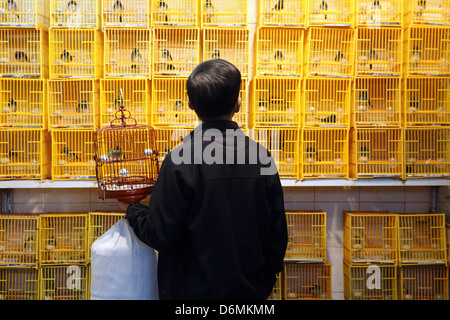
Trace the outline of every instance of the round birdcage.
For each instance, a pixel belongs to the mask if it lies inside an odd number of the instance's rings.
[[[143,199],[152,192],[155,183],[159,172],[158,153],[155,149],[156,145],[155,131],[150,125],[138,125],[135,119],[131,117],[130,113],[123,105],[123,95],[121,89],[119,98],[120,106],[109,126],[104,128],[98,129],[94,134],[94,149],[99,198],[104,199],[113,198],[123,202],[131,203],[139,201]]]

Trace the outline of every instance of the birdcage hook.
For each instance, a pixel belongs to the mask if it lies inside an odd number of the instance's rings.
[[[120,88],[119,99],[119,108],[115,113],[115,117],[110,123],[111,127],[119,125],[115,123],[120,121],[120,125],[124,127],[128,125],[130,125],[126,122],[130,120],[134,122],[133,126],[137,125],[137,121],[131,116],[131,112],[129,110],[125,109],[124,103],[123,92],[122,88]]]

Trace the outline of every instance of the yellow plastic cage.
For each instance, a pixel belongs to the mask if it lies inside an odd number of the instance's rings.
[[[344,77],[349,78],[353,77],[354,67],[355,30],[347,28],[332,28],[316,27],[314,28],[309,28],[306,39],[306,55],[304,59],[304,69],[307,76],[319,76]]]
[[[322,211],[286,211],[286,215],[288,235],[288,242],[284,260],[289,261],[293,260],[313,263],[320,262],[325,262],[326,258],[326,212]]]
[[[392,178],[403,178],[403,134],[404,132],[402,128],[371,127],[373,128],[352,128],[350,137],[351,141],[350,146],[350,176],[357,179],[362,178],[374,178],[378,177],[383,178],[387,177]]]
[[[380,26],[399,27],[403,27],[403,18],[404,14],[403,7],[403,0],[356,0],[355,4],[356,24],[358,27],[362,26],[375,27]]]
[[[362,27],[357,29],[356,34],[356,68],[355,72],[356,76],[395,76],[400,77],[402,74],[402,58],[403,30],[399,28],[380,28]]]
[[[328,262],[322,263],[306,263],[284,262],[283,279],[283,296],[284,300],[331,300],[331,266]]]
[[[30,29],[23,29],[15,28],[13,29],[0,29],[0,76],[5,77],[30,78],[40,78],[44,79],[48,77],[48,66],[46,61],[48,54],[48,32],[44,30]]]
[[[22,268],[0,267],[0,300],[39,300],[39,285],[38,270],[34,268]]]
[[[405,17],[405,26],[416,25],[450,25],[450,0],[411,0],[409,1],[405,1],[404,9]]]
[[[442,125],[450,125],[450,78],[422,77],[424,78],[407,78],[404,82],[404,92],[405,94],[404,103],[405,126],[427,125],[433,124]]]
[[[288,77],[257,77],[252,80],[251,89],[251,101],[249,113],[251,126],[263,126],[286,125],[290,125],[299,126],[301,117],[300,112],[301,95],[300,92],[301,80],[296,78]]]
[[[47,179],[50,175],[50,136],[48,132],[41,129],[22,129],[20,130],[0,130],[0,180],[13,179]]]
[[[301,151],[302,157],[300,161],[301,169],[301,179],[329,178],[349,178],[349,128],[326,128],[306,127],[302,128],[301,147]]]
[[[41,267],[46,265],[77,264],[85,265],[88,261],[87,249],[88,219],[88,214],[84,213],[47,213],[40,215],[40,229],[39,252],[39,263]]]
[[[378,211],[370,212],[344,211],[344,227],[343,231],[344,237],[344,260],[352,265],[363,264],[386,264],[397,265],[398,259],[397,251],[398,215],[387,212],[380,212]]]
[[[93,137],[95,130],[90,130],[79,129],[75,130],[52,130],[51,134],[52,140],[52,180],[70,180],[74,179],[83,180],[95,180],[96,177],[95,168]]]
[[[381,125],[395,127],[402,127],[402,81],[400,78],[388,77],[376,77],[366,78],[356,77],[353,82],[352,116],[351,125],[355,127],[368,127]]]
[[[51,29],[49,33],[49,58],[50,78],[94,78],[98,79],[101,77],[103,68],[102,63],[103,59],[99,49],[102,42],[102,33],[97,30],[87,29]]]
[[[399,299],[404,300],[449,300],[448,266],[424,265],[419,266],[402,266],[399,273],[400,281],[400,295]]]
[[[399,260],[401,265],[410,264],[438,263],[447,264],[447,255],[445,233],[445,213],[423,213],[421,214],[399,214],[399,225],[398,229],[399,249]]]
[[[262,0],[258,1],[257,22],[257,27],[307,27],[307,8],[308,4],[307,1],[291,0]]]
[[[17,27],[41,29],[48,29],[49,25],[49,0],[27,0],[17,1],[5,0],[0,7],[0,27]]]
[[[145,0],[96,0],[98,1],[102,1],[102,28],[150,28],[150,14],[151,1]]]
[[[255,37],[256,41],[255,52],[255,76],[290,76],[303,77],[303,50],[304,30],[292,28],[258,28]]]
[[[296,126],[285,127],[281,126],[273,126],[269,127],[256,127],[249,130],[248,136],[252,139],[257,142],[269,151],[276,165],[280,178],[285,179],[299,179],[300,141],[300,128]]]
[[[150,99],[150,91],[148,81],[147,79],[100,79],[100,118],[101,127],[108,126],[115,117],[115,113],[119,111],[120,103],[120,89],[122,89],[123,95],[123,102],[126,110],[130,111],[137,124],[150,124],[150,115],[149,111]]]
[[[93,243],[116,223],[125,216],[125,212],[105,211],[94,211],[88,213],[89,222],[88,229],[88,244],[89,260],[91,256],[91,248]]]
[[[450,28],[446,27],[428,27],[413,26],[403,31],[406,33],[403,48],[404,52],[403,56],[404,66],[403,68],[405,77],[414,76],[450,76]]]
[[[90,296],[90,265],[69,265],[67,266],[42,266],[39,270],[39,296],[40,300],[89,300]]]
[[[104,32],[104,69],[105,77],[142,77],[151,78],[151,30],[127,29],[128,30],[116,29],[106,29]]]
[[[405,160],[404,159],[405,169],[405,178],[443,177],[450,177],[450,127],[420,127],[416,128],[405,128],[404,144]]]
[[[214,29],[204,29],[202,38],[203,45],[202,49],[203,55],[203,61],[214,59],[224,59],[235,65],[241,73],[241,77],[248,77],[249,75],[250,48],[249,37],[249,29],[243,29],[239,28],[233,29],[220,29],[216,28]]]
[[[0,266],[12,266],[33,267],[37,268],[38,264],[38,247],[39,221],[39,216],[36,214],[14,214],[4,214],[0,215]]]
[[[94,28],[96,29],[100,27],[100,0],[50,0],[50,28]]]
[[[201,26],[202,28],[213,27],[240,27],[247,26],[248,13],[247,4],[247,0],[218,1],[210,0],[198,0],[200,6]]]
[[[152,27],[167,26],[187,26],[198,27],[200,26],[199,5],[199,0],[188,0],[184,1],[172,0],[150,0],[152,8],[151,12],[152,18]]]
[[[99,112],[98,107],[98,84],[93,80],[85,80],[66,79],[62,80],[48,80],[48,122],[49,129],[68,128],[74,128],[95,129],[99,126],[98,121]]]
[[[302,126],[335,127],[350,127],[350,111],[351,103],[352,81],[349,79],[315,78],[308,78],[303,81],[303,88],[302,92],[303,98],[302,109]]]
[[[281,272],[277,274],[276,275],[276,281],[274,285],[271,293],[267,299],[268,300],[282,300],[282,272]]]
[[[47,128],[47,117],[46,102],[47,98],[46,91],[46,81],[42,79],[2,79],[0,82],[0,103],[1,107],[0,114],[0,126],[5,127],[28,128]]]
[[[200,28],[186,28],[172,27],[170,28],[153,28],[153,49],[152,66],[153,78],[160,77],[175,77],[180,76],[188,77],[193,70],[200,62]]]
[[[353,265],[349,264],[344,260],[343,264],[344,282],[344,300],[398,300],[398,285],[397,266],[377,264],[359,265]]]
[[[355,13],[354,8],[355,4],[355,0],[308,0],[308,12],[309,16],[308,18],[309,26],[329,26],[352,27],[354,26],[354,17]]]

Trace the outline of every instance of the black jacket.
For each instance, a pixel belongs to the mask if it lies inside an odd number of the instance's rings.
[[[258,144],[244,135],[235,122],[229,121],[207,122],[198,127],[183,140],[182,148],[175,148],[164,160],[148,206],[137,203],[129,206],[126,215],[138,238],[159,252],[158,276],[160,299],[267,299],[275,282],[275,275],[282,270],[287,241],[287,231],[282,188],[278,174],[263,175],[261,169],[270,167],[261,163],[260,159],[250,160]],[[236,155],[246,154],[246,164],[230,164],[230,149]],[[224,139],[209,140],[198,144],[196,139],[206,137],[208,132],[224,134]],[[232,129],[246,143],[237,143],[238,139],[226,136],[227,129]],[[226,164],[205,164],[211,162],[211,156],[223,159]],[[179,164],[179,155],[184,155],[186,162]],[[188,164],[199,160],[199,155],[203,156],[201,164]],[[203,153],[195,152],[195,147],[199,144]],[[205,131],[214,128],[221,131]],[[264,147],[265,156],[269,155]]]

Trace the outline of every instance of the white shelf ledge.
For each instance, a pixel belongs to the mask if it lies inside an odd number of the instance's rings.
[[[365,186],[369,187],[382,186],[450,186],[450,179],[442,178],[428,178],[408,179],[405,181],[398,179],[379,178],[375,179],[360,179],[356,180],[336,179],[306,179],[302,181],[298,181],[293,179],[282,179],[281,182],[283,187],[358,187]],[[66,180],[62,181],[42,180],[4,180],[0,182],[0,189],[17,189],[38,188],[42,189],[61,188],[97,188],[97,182],[94,180]]]

